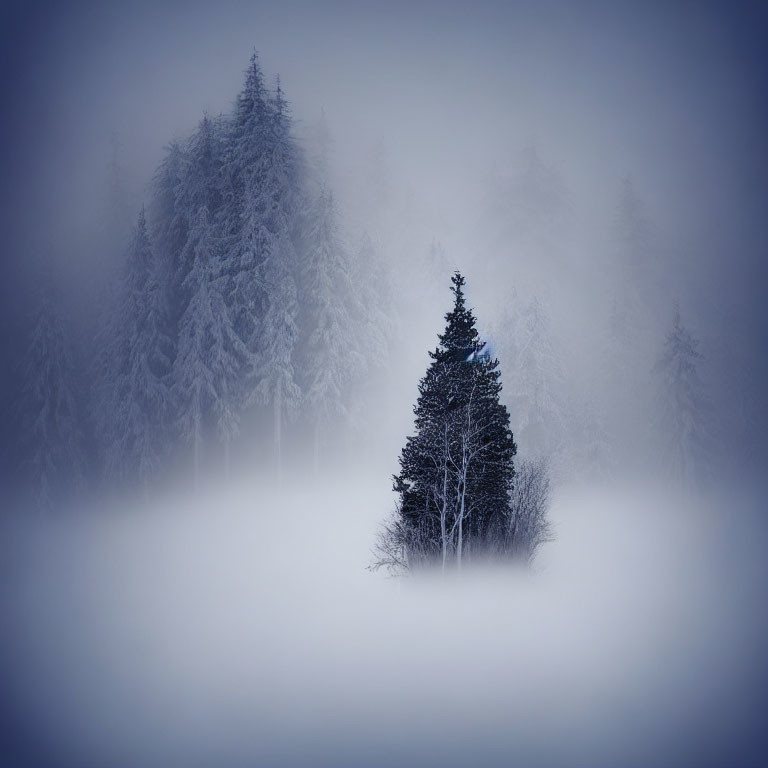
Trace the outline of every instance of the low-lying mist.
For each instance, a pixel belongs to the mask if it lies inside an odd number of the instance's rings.
[[[557,540],[543,548],[533,570],[481,567],[401,579],[367,571],[375,530],[392,503],[388,485],[361,472],[353,482],[293,485],[277,493],[269,479],[256,477],[202,490],[90,509],[68,518],[8,518],[3,522],[4,604],[3,660],[6,697],[13,701],[8,744],[19,765],[142,766],[192,765],[425,765],[657,766],[759,765],[765,753],[764,718],[768,672],[763,652],[768,636],[764,599],[768,530],[755,497],[723,494],[682,501],[649,485],[559,488],[551,511]]]

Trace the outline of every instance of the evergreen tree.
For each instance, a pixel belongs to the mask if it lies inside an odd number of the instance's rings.
[[[274,235],[269,222],[271,190],[267,178],[269,164],[267,150],[274,114],[257,55],[254,51],[247,70],[244,86],[237,99],[234,114],[229,123],[222,173],[224,204],[219,216],[224,248],[227,256],[224,266],[229,282],[227,293],[235,330],[252,356],[257,355],[260,338],[260,323],[265,313],[267,298],[263,271],[274,244]]]
[[[46,278],[41,290],[31,337],[22,365],[23,382],[17,411],[21,424],[18,452],[23,476],[31,485],[35,502],[42,508],[50,508],[57,500],[82,487],[85,478],[86,464],[71,349],[52,286]]]
[[[182,193],[181,189],[186,167],[188,163],[185,151],[178,141],[172,141],[167,148],[165,155],[153,178],[151,203],[149,209],[150,231],[158,266],[158,278],[164,295],[171,326],[175,331],[182,310],[178,294],[179,276],[181,272],[181,254],[187,238],[191,217],[189,209],[185,210],[181,200]]]
[[[273,412],[273,437],[277,466],[278,481],[281,482],[283,458],[283,425],[297,415],[301,399],[301,391],[296,381],[295,350],[298,334],[298,257],[296,248],[303,226],[302,216],[304,207],[300,186],[300,156],[291,135],[288,108],[278,81],[276,92],[270,103],[269,121],[265,127],[264,154],[260,163],[261,173],[259,196],[262,226],[267,236],[261,269],[263,277],[264,311],[253,369],[257,384],[250,399],[271,407]]]
[[[291,250],[291,245],[282,240],[283,249],[276,247],[266,266],[265,280],[269,295],[269,306],[262,324],[262,341],[255,370],[258,380],[252,399],[263,405],[271,406],[273,414],[273,438],[276,460],[278,483],[282,483],[283,455],[283,425],[298,414],[301,400],[301,391],[297,383],[293,357],[298,331],[296,320],[298,309],[298,300],[295,281],[288,268],[286,253]]]
[[[207,424],[214,418],[218,436],[225,448],[225,459],[228,467],[230,443],[237,433],[239,424],[238,395],[235,386],[247,353],[231,322],[225,299],[226,286],[207,209],[203,206],[192,226],[185,248],[185,259],[191,266],[182,286],[189,299],[179,323],[178,351],[173,369],[174,397],[180,412],[179,423],[183,437],[193,444],[195,482],[199,479],[201,457]]]
[[[167,444],[166,425],[170,407],[169,378],[172,360],[172,343],[169,335],[165,301],[158,278],[158,268],[148,235],[145,214],[142,207],[128,254],[119,315],[120,325],[115,353],[118,357],[110,402],[112,426],[106,457],[108,476],[129,480],[136,479],[145,485],[157,469]]]
[[[401,532],[401,542],[408,564],[439,559],[444,568],[449,559],[454,559],[459,568],[467,550],[482,552],[499,547],[510,527],[510,497],[514,475],[513,458],[516,452],[506,407],[499,402],[501,387],[498,362],[485,352],[485,343],[479,340],[473,312],[467,308],[463,291],[464,278],[458,272],[453,278],[454,307],[446,316],[446,329],[439,337],[439,345],[430,355],[432,361],[419,386],[419,397],[414,410],[416,434],[409,437],[400,457],[400,472],[394,479],[394,487],[399,496],[397,529]]]
[[[698,372],[698,366],[702,358],[698,350],[698,342],[682,323],[679,311],[676,307],[672,328],[667,336],[662,354],[654,368],[659,384],[657,400],[656,424],[661,444],[661,459],[664,470],[678,487],[687,492],[693,490],[702,475],[706,462],[706,431],[705,426],[707,402]]]
[[[306,401],[314,432],[314,464],[316,473],[319,468],[319,455],[323,434],[335,419],[347,416],[351,382],[361,367],[361,356],[356,347],[357,341],[353,319],[354,298],[347,255],[338,236],[336,222],[336,209],[332,193],[325,185],[320,190],[311,208],[307,232],[307,248],[303,279],[307,298],[304,319],[307,328],[306,351],[303,358]]]
[[[388,364],[391,344],[397,320],[393,315],[394,291],[381,246],[366,232],[360,239],[351,261],[350,275],[354,293],[357,298],[354,318],[357,331],[358,346],[366,351],[362,363],[366,368],[383,369]]]
[[[222,180],[221,173],[224,149],[216,123],[206,115],[200,122],[187,147],[184,158],[183,169],[177,188],[177,205],[182,221],[186,223],[187,229],[199,224],[199,216],[202,208],[206,208],[209,228],[215,228],[215,219],[221,207],[222,197]],[[194,247],[181,251],[173,281],[182,287],[192,265]],[[189,297],[182,294],[179,304],[182,313]]]

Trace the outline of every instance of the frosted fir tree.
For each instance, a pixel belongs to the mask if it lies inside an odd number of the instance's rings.
[[[177,198],[177,207],[182,220],[188,222],[188,228],[199,224],[199,213],[202,208],[206,209],[210,227],[215,228],[217,215],[222,204],[222,167],[224,159],[224,147],[217,123],[205,114],[187,145],[180,179],[176,190]],[[182,251],[174,279],[178,285],[182,285],[191,267],[190,250]]]
[[[82,420],[79,412],[75,372],[70,344],[53,288],[47,277],[41,290],[29,344],[22,363],[23,382],[17,409],[21,425],[18,453],[23,477],[30,483],[34,502],[42,509],[48,509],[83,487],[86,471],[86,461],[83,446]]]
[[[238,432],[240,396],[236,382],[248,353],[234,329],[225,300],[226,282],[221,272],[220,257],[207,209],[202,207],[193,223],[185,248],[185,258],[191,266],[182,286],[189,298],[179,323],[178,349],[173,368],[173,393],[179,416],[178,422],[183,438],[192,444],[195,484],[199,479],[207,425],[213,420],[219,440],[224,444],[226,466],[229,466],[229,446]]]
[[[275,233],[271,216],[272,199],[275,192],[271,187],[270,161],[267,149],[273,133],[274,111],[257,55],[254,51],[247,70],[243,88],[237,98],[234,114],[229,122],[222,173],[223,203],[219,218],[226,260],[222,264],[229,280],[228,299],[235,329],[252,355],[256,355],[260,339],[260,322],[266,310],[267,297],[265,292],[263,269],[275,242]]]
[[[170,410],[169,377],[173,353],[164,298],[158,277],[159,268],[149,239],[145,214],[142,207],[128,255],[121,299],[117,346],[114,353],[121,357],[112,386],[113,390],[109,405],[112,410],[112,432],[106,455],[107,476],[128,481],[137,480],[145,486],[159,468],[167,443],[167,421]]]
[[[363,365],[370,369],[385,368],[390,358],[392,341],[398,321],[394,314],[395,299],[391,276],[388,270],[382,247],[368,233],[364,233],[360,238],[351,258],[351,277],[354,291],[358,298],[356,323],[361,347],[367,351]]]
[[[176,328],[181,310],[179,304],[178,289],[182,250],[186,241],[191,219],[190,210],[184,210],[180,200],[182,182],[187,164],[186,152],[178,141],[172,141],[166,149],[165,155],[153,178],[152,185],[152,195],[149,208],[150,233],[158,264],[158,278],[164,293],[172,328]]]
[[[282,479],[284,424],[297,415],[301,399],[295,368],[296,345],[298,337],[298,258],[296,246],[302,230],[302,217],[305,205],[300,186],[300,156],[291,134],[288,107],[278,80],[276,92],[271,100],[271,118],[266,130],[266,140],[261,165],[261,188],[259,192],[259,207],[266,237],[261,272],[265,306],[252,368],[256,385],[249,400],[271,408],[273,413],[273,435],[278,481]]]
[[[350,385],[363,366],[353,316],[355,298],[352,285],[347,254],[341,243],[337,229],[337,216],[333,195],[327,187],[322,187],[310,208],[307,232],[307,249],[303,274],[303,282],[307,299],[303,319],[309,332],[303,359],[306,402],[314,433],[314,470],[319,471],[320,451],[327,429],[349,415]]]
[[[679,308],[676,308],[672,328],[666,337],[663,353],[653,369],[658,381],[657,406],[655,422],[660,443],[660,461],[664,471],[675,485],[685,492],[691,492],[702,478],[707,458],[707,435],[706,426],[708,403],[698,371],[698,367],[703,358],[698,349],[699,343],[682,323]]]
[[[269,295],[269,305],[262,323],[262,342],[258,353],[255,371],[257,383],[250,400],[271,408],[273,416],[273,436],[278,484],[282,484],[284,424],[298,415],[302,394],[298,384],[294,364],[294,352],[298,335],[297,317],[298,313],[298,300],[296,284],[290,269],[292,245],[284,241],[282,249],[279,242],[274,248],[265,268],[265,285]]]

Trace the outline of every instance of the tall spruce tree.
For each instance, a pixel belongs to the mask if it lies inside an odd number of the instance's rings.
[[[182,250],[186,241],[190,222],[190,216],[181,203],[181,187],[187,163],[187,158],[185,150],[178,141],[172,141],[166,149],[165,155],[152,180],[151,197],[148,213],[150,235],[158,265],[158,276],[166,304],[171,327],[175,331],[180,313],[178,290],[178,278]]]
[[[188,144],[184,158],[183,169],[176,191],[179,215],[188,232],[193,226],[199,226],[199,217],[201,209],[206,208],[209,228],[215,229],[216,219],[221,206],[222,192],[221,170],[224,150],[217,124],[206,114],[200,122]],[[179,299],[179,308],[182,313],[189,299],[183,290],[184,281],[192,266],[194,247],[180,251],[173,282],[182,289]],[[219,237],[218,231],[214,234]]]
[[[515,445],[509,423],[509,413],[499,400],[501,386],[498,362],[485,352],[485,342],[479,340],[474,314],[466,305],[463,289],[466,280],[457,272],[453,278],[454,307],[446,316],[446,329],[439,337],[439,345],[430,355],[432,361],[419,386],[419,396],[414,410],[416,433],[408,439],[400,457],[400,473],[394,477],[394,488],[399,496],[397,528],[408,565],[438,560],[444,569],[451,559],[460,567],[467,554],[493,551],[504,539],[504,532],[510,529],[510,496],[513,485]]]
[[[303,318],[308,331],[303,362],[307,404],[314,431],[314,471],[319,472],[320,447],[326,431],[334,420],[345,417],[348,412],[349,388],[356,370],[361,369],[361,356],[356,348],[353,318],[354,297],[347,254],[340,241],[337,231],[335,203],[331,191],[324,185],[311,206],[307,231],[307,249],[303,273],[303,281],[307,291],[306,307]]]
[[[260,325],[266,309],[267,297],[264,279],[264,266],[273,248],[275,238],[268,221],[270,192],[267,188],[268,159],[267,150],[274,114],[258,58],[254,51],[247,70],[243,88],[237,98],[234,113],[230,120],[222,169],[222,185],[223,203],[219,218],[224,247],[227,257],[224,265],[229,283],[227,293],[235,329],[253,358],[258,354],[261,331]]]
[[[170,404],[170,375],[173,352],[165,301],[158,276],[159,268],[148,235],[145,213],[142,207],[129,249],[121,295],[118,330],[113,351],[117,358],[112,380],[108,384],[111,390],[107,404],[111,411],[111,430],[106,453],[107,472],[110,477],[147,483],[158,468],[168,443],[166,431]]]
[[[261,160],[259,203],[263,230],[266,236],[261,268],[264,308],[253,368],[257,383],[250,399],[272,408],[273,416],[273,436],[278,482],[282,480],[283,458],[283,425],[298,414],[302,393],[296,380],[295,351],[298,334],[298,275],[299,261],[296,247],[302,230],[302,217],[304,206],[300,189],[300,159],[298,149],[291,135],[288,107],[278,80],[276,92],[269,102],[269,120],[265,128],[264,154]]]
[[[174,364],[174,397],[179,409],[179,423],[183,438],[193,443],[194,475],[196,484],[200,473],[200,463],[207,426],[214,420],[218,436],[225,448],[225,462],[228,468],[230,443],[237,433],[239,424],[238,395],[236,388],[237,376],[248,353],[234,329],[225,301],[225,279],[221,272],[220,257],[207,209],[204,205],[193,224],[185,249],[185,259],[190,265],[182,287],[189,298],[179,324],[178,352]]]

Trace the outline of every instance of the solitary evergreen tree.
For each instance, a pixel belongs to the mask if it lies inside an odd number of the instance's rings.
[[[465,279],[457,272],[453,278],[454,307],[446,316],[446,327],[435,350],[429,353],[432,361],[419,386],[419,397],[414,410],[416,434],[409,437],[400,457],[400,473],[394,477],[394,488],[399,496],[397,528],[408,565],[439,558],[443,568],[451,558],[460,567],[467,552],[486,552],[497,547],[510,527],[510,498],[514,475],[513,458],[516,452],[507,409],[498,401],[501,388],[498,361],[486,354],[484,342],[478,339],[474,314],[466,305],[463,290]]]

